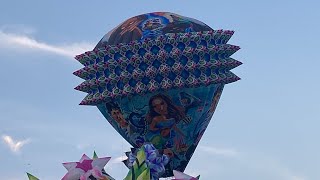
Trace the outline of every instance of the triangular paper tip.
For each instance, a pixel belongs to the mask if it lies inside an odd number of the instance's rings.
[[[40,180],[38,178],[27,172],[27,177],[28,175],[29,180]]]
[[[94,151],[93,155],[93,159],[99,158],[98,157],[95,151]]]

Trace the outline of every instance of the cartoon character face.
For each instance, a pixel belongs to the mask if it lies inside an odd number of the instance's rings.
[[[125,119],[123,115],[120,111],[119,109],[112,109],[111,112],[111,117],[117,121],[117,122],[122,123],[120,122],[125,122]]]
[[[161,98],[157,98],[153,100],[152,103],[152,107],[156,113],[160,114],[161,115],[167,115],[168,113],[168,106],[166,102],[162,99]]]

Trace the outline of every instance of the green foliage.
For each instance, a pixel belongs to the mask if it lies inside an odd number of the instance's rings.
[[[136,161],[134,163],[128,174],[124,180],[150,180],[150,170],[147,166],[145,160],[146,160],[146,156],[144,150],[142,149],[140,149],[137,153]]]

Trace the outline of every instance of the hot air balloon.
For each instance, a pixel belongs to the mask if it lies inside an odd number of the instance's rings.
[[[73,74],[85,80],[74,89],[88,93],[79,105],[96,105],[102,114],[119,134],[135,148],[141,147],[146,143],[151,143],[161,153],[166,155],[170,158],[169,162],[165,167],[165,172],[162,177],[172,176],[173,170],[184,171],[210,121],[218,102],[225,84],[231,83],[241,79],[229,71],[242,63],[230,57],[230,56],[240,49],[238,46],[227,44],[234,32],[229,30],[214,30],[204,23],[194,19],[167,12],[155,12],[135,16],[125,21],[104,36],[92,51],[86,52],[75,57],[84,67]]]

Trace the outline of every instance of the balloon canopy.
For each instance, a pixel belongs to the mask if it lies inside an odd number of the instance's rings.
[[[240,80],[230,70],[240,65],[242,63],[230,57],[230,56],[241,48],[226,43],[232,36],[234,31],[224,30],[213,30],[207,25],[197,20],[166,12],[157,12],[140,15],[130,18],[106,34],[99,42],[93,51],[86,52],[75,57],[85,67],[73,73],[85,81],[74,89],[89,93],[80,104],[85,105],[95,105],[118,133],[134,147],[139,148],[145,143],[151,143],[162,153],[170,157],[170,161],[166,166],[166,171],[162,177],[172,176],[173,170],[184,171],[201,138],[209,123],[214,112],[225,84]]]

